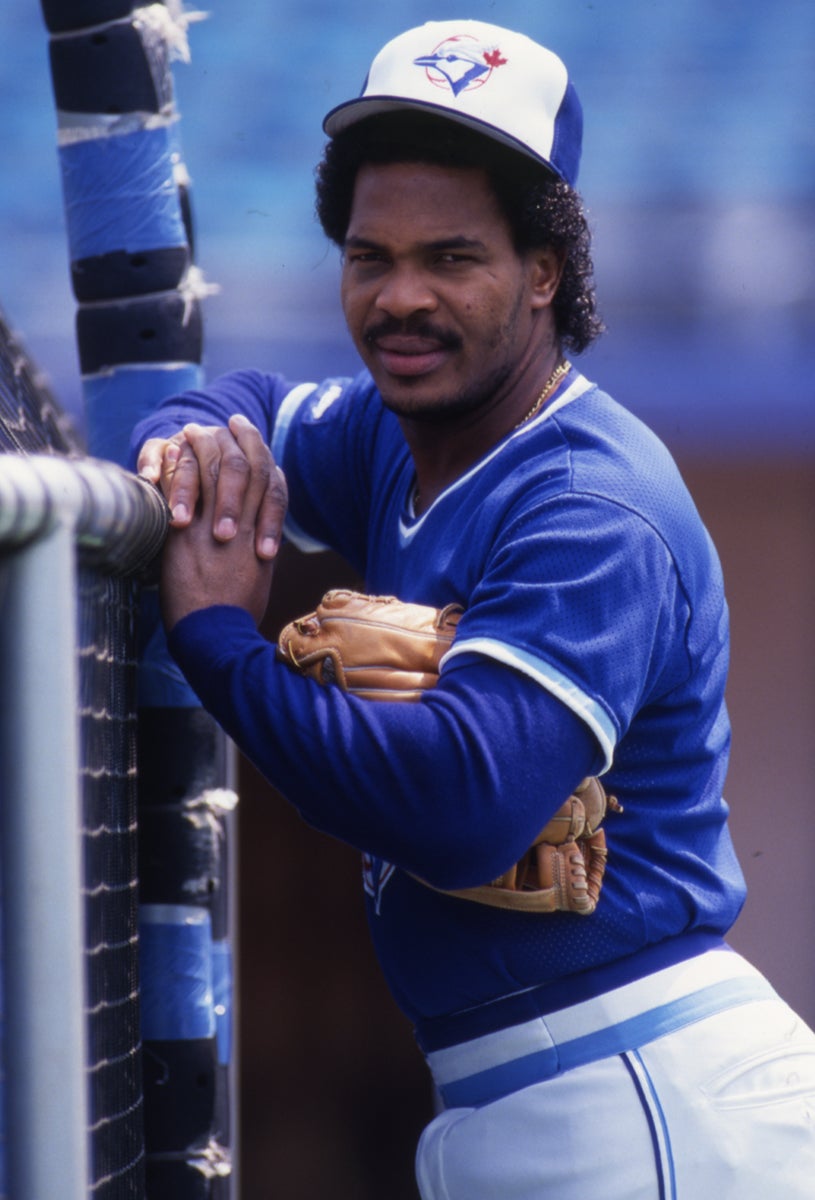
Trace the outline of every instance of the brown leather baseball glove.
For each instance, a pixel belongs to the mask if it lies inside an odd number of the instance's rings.
[[[615,797],[608,795],[599,779],[590,776],[582,782],[552,817],[520,860],[505,874],[488,884],[455,892],[459,896],[495,906],[534,912],[566,911],[588,916],[596,907],[605,872],[607,853],[605,834],[600,825],[607,811],[621,812],[622,807]]]
[[[440,658],[450,648],[462,608],[452,604],[440,610],[423,605],[404,603],[391,596],[370,596],[343,589],[327,592],[314,612],[292,622],[283,629],[278,640],[278,656],[291,667],[323,684],[336,684],[343,690],[366,698],[397,701],[414,701],[437,682]]]
[[[304,676],[368,699],[413,702],[438,681],[440,659],[451,646],[463,609],[454,603],[442,609],[402,602],[391,596],[371,596],[339,588],[325,594],[315,611],[286,625],[278,639],[277,657]],[[622,811],[615,798],[607,795],[599,779],[586,778],[556,812],[518,863],[496,880],[481,886],[458,890],[448,894],[490,905],[530,912],[565,911],[587,915],[595,909],[603,880],[607,855],[604,831],[599,827],[607,810]]]

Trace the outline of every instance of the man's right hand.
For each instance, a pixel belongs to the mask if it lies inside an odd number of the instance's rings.
[[[256,531],[255,547],[258,558],[269,560],[275,557],[280,546],[287,505],[285,480],[260,432],[243,415],[233,415],[227,427],[190,424],[170,438],[153,438],[145,442],[138,459],[137,470],[140,475],[161,488],[172,514],[171,523],[178,530],[189,525],[204,492],[214,490],[212,535],[219,542],[231,541],[243,520],[252,520]]]

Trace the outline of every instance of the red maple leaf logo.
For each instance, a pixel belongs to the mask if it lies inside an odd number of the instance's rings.
[[[494,68],[504,65],[507,61],[501,54],[500,49],[496,49],[484,53],[484,59],[489,67]]]

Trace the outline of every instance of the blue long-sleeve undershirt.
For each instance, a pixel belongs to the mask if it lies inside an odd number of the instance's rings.
[[[284,795],[310,824],[368,853],[381,857],[441,888],[467,887],[494,879],[515,863],[577,783],[598,768],[598,747],[585,723],[537,684],[514,670],[474,655],[456,659],[419,703],[371,702],[302,678],[276,659],[275,647],[258,632],[250,615],[239,607],[215,606],[190,613],[169,633],[168,646],[202,703],[273,786]]]

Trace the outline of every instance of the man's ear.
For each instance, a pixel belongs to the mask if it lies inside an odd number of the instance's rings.
[[[566,257],[549,246],[530,251],[532,294],[532,305],[535,310],[550,306],[556,294],[563,272]]]

